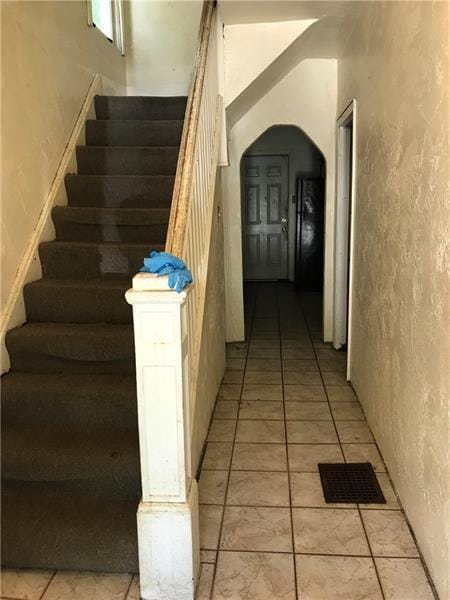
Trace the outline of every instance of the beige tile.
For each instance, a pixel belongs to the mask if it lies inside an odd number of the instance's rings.
[[[211,424],[210,430],[208,436],[208,442],[232,442],[234,438],[235,427],[236,423],[235,420],[213,420]]]
[[[269,331],[271,332],[279,330],[278,318],[255,318],[253,322],[253,328],[252,332],[254,333],[256,332]]]
[[[282,354],[284,359],[315,359],[315,355],[313,349],[308,347],[292,348],[283,348]]]
[[[335,402],[355,402],[358,400],[356,395],[353,390],[349,385],[336,385],[332,386],[330,385],[326,385],[326,389],[328,397],[330,403]],[[323,379],[326,379],[325,375]]]
[[[302,384],[292,385],[288,384],[284,386],[284,395],[286,401],[318,401],[320,402],[328,400],[327,399],[323,385],[300,385]]]
[[[215,567],[213,564],[202,563],[200,566],[200,575],[195,597],[195,600],[210,600],[214,577],[214,573]]]
[[[386,469],[380,454],[375,444],[343,444],[342,447],[347,462],[370,462],[376,472],[385,472]]]
[[[377,473],[377,478],[381,488],[386,501],[386,504],[359,504],[360,508],[371,509],[400,510],[400,506],[397,498],[393,488],[386,473]]]
[[[288,444],[289,469],[292,471],[307,472],[318,472],[318,463],[329,463],[344,462],[341,450],[339,444]]]
[[[237,507],[227,506],[225,510],[220,549],[231,550],[273,552],[292,552],[292,537],[290,515],[290,508],[273,508]]]
[[[312,556],[296,555],[298,595],[299,600],[382,600],[382,596],[372,558],[339,556]]]
[[[283,403],[281,402],[264,401],[258,400],[254,400],[252,401],[243,401],[240,406],[239,419],[249,419],[280,420],[284,419]]]
[[[349,420],[364,421],[365,418],[360,405],[358,402],[331,402],[330,404],[334,419],[337,420]]]
[[[261,443],[257,444],[251,443],[235,443],[232,462],[232,470],[239,470],[276,471],[287,471],[287,465],[286,446],[283,444],[267,444]]]
[[[228,358],[226,361],[226,369],[229,370],[234,370],[241,371],[245,369],[246,359],[244,358]]]
[[[222,384],[219,390],[218,399],[221,400],[240,400],[242,386],[238,384]]]
[[[240,371],[226,370],[222,381],[223,384],[238,384],[238,385],[242,384],[244,376],[244,371]]]
[[[384,558],[376,558],[375,561],[381,581],[382,586],[386,600],[433,600],[434,596],[421,563],[420,559]]]
[[[295,508],[293,512],[294,542],[295,552],[313,554],[329,554],[367,556],[371,555],[369,549],[359,514],[357,510],[351,510],[320,508]]]
[[[348,386],[349,384],[346,379],[345,373],[339,372],[323,371],[322,374],[325,385],[330,386]]]
[[[237,425],[236,442],[253,442],[257,443],[262,441],[266,443],[281,443],[285,442],[285,430],[283,421],[265,420],[240,420]]]
[[[280,359],[280,348],[277,346],[269,348],[252,347],[249,352],[249,358],[270,359]]]
[[[302,372],[317,371],[319,370],[317,362],[315,359],[283,359],[283,370],[286,371]]]
[[[40,599],[54,572],[52,571],[21,569],[2,569],[1,574],[1,594],[9,598],[24,600],[36,600]]]
[[[283,339],[282,344],[283,354],[285,350],[292,350],[302,348],[312,348],[312,344],[310,339],[306,337],[302,339]]]
[[[226,354],[227,358],[246,358],[247,354],[248,344],[244,342],[240,342],[238,343],[226,344]]]
[[[373,554],[376,556],[389,557],[418,557],[418,552],[405,519],[400,511],[376,510],[362,510],[361,512]]]
[[[200,504],[199,507],[200,549],[216,550],[218,546],[220,531],[223,510],[223,506],[211,505],[204,505]]]
[[[203,469],[200,476],[199,485],[199,502],[205,504],[223,504],[225,500],[225,496],[228,477],[228,472],[219,470],[217,471]]]
[[[126,600],[140,600],[140,594],[139,577],[136,575],[134,575],[129,589],[126,598]]]
[[[280,348],[280,341],[278,337],[273,337],[269,338],[265,337],[259,337],[253,338],[250,343],[250,350],[257,348]]]
[[[296,596],[295,589],[294,558],[292,554],[286,554],[251,552],[231,552],[221,551],[219,555],[213,595],[212,600],[295,600]]]
[[[223,443],[209,442],[207,445],[202,465],[202,468],[207,469],[229,469],[231,461],[232,449],[233,448],[232,443]]]
[[[215,564],[217,556],[217,552],[214,550],[200,550],[200,562],[203,563]]]
[[[246,371],[244,379],[244,383],[248,384],[281,385],[282,381],[280,371]]]
[[[296,371],[294,372],[286,371],[285,370],[283,379],[285,384],[293,384],[320,385],[322,382],[321,377],[319,372],[313,371],[302,371],[304,372]]]
[[[326,503],[324,497],[319,474],[317,473],[291,472],[290,478],[291,490],[291,498],[292,506],[297,507],[316,507],[345,508],[357,508],[356,504],[340,504]]]
[[[336,426],[341,443],[373,443],[374,439],[366,422],[358,421],[336,421]]]
[[[333,371],[337,372],[344,373],[346,369],[347,359],[346,353],[339,352],[333,349],[318,348],[316,351],[321,371]]]
[[[213,417],[215,419],[233,419],[237,418],[238,411],[239,405],[239,401],[225,401],[219,400],[216,404]]]
[[[281,371],[281,359],[255,358],[250,358],[247,360],[246,371]]]
[[[83,572],[58,571],[52,580],[46,591],[42,597],[42,600],[78,600],[82,598],[84,600],[123,600],[127,592],[131,582],[132,576],[128,574],[118,574]]]
[[[291,420],[331,420],[332,418],[327,402],[312,402],[286,402],[285,406],[286,414],[286,419]]]
[[[334,427],[333,422],[323,421],[286,421],[288,443],[337,443],[338,441]]]
[[[265,342],[269,340],[277,340],[278,342],[279,336],[279,332],[275,330],[271,331],[256,331],[252,332],[251,341],[253,343],[258,340],[264,340]]]
[[[289,492],[288,477],[287,473],[280,472],[231,471],[227,497],[227,504],[233,505],[254,506],[289,506]]]
[[[242,400],[258,400],[283,401],[282,385],[250,384],[243,385]]]

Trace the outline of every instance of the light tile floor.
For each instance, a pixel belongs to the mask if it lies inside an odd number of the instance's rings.
[[[229,345],[227,349],[227,369],[215,408],[199,482],[202,568],[198,600],[431,600],[433,596],[415,544],[358,400],[345,378],[346,355],[321,342],[321,303],[318,295],[299,296],[289,284],[255,284],[247,287],[246,312],[247,342]],[[385,505],[328,504],[324,502],[317,463],[342,462],[372,462],[387,501]]]
[[[248,287],[246,295],[246,321],[248,342],[227,347],[227,368],[214,412],[199,483],[201,534],[201,575],[196,600],[432,600],[433,596],[416,547],[355,394],[345,380],[345,354],[333,350],[321,341],[321,300],[317,295],[298,296],[291,285],[284,284],[255,284]],[[130,575],[7,570],[2,573],[1,600],[139,600],[138,578]],[[374,466],[387,501],[386,505],[329,505],[324,502],[317,467],[317,462],[370,461]]]

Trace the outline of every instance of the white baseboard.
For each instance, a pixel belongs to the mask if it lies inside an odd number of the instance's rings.
[[[42,277],[42,272],[38,252],[40,242],[54,240],[55,232],[51,217],[52,208],[56,205],[67,205],[67,199],[64,182],[65,174],[77,172],[76,157],[76,146],[85,144],[85,123],[88,118],[95,118],[94,111],[94,96],[101,93],[103,88],[102,77],[95,73],[89,86],[73,128],[68,140],[48,193],[45,199],[37,222],[21,260],[2,315],[0,320],[1,372],[9,371],[10,363],[5,344],[5,336],[7,331],[23,324],[26,320],[23,292],[24,285],[29,282],[34,281]],[[105,87],[109,87],[107,81]]]

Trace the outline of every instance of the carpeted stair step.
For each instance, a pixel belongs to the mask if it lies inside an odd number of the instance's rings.
[[[91,279],[79,280],[43,279],[27,284],[24,288],[24,298],[28,322],[92,323],[101,322],[116,324],[132,322],[132,308],[126,301],[124,296],[127,289],[131,288],[131,279],[127,277],[122,279]]]
[[[78,174],[151,175],[175,175],[179,148],[177,146],[154,147],[118,146],[110,147],[106,146],[78,146],[76,150],[78,170]]]
[[[133,328],[128,325],[114,325],[101,323],[93,324],[30,323],[9,331],[6,336],[6,344],[11,360],[12,371],[44,373],[101,374],[133,374],[135,370]]]
[[[114,431],[101,433],[80,431],[70,426],[56,425],[43,427],[2,428],[1,450],[2,478],[19,481],[69,481],[78,482],[79,487],[90,491],[96,481],[97,488],[103,492],[126,497],[138,495],[140,490],[139,477],[139,456],[137,431]]]
[[[75,430],[82,431],[113,432],[136,431],[137,416],[136,399],[136,384],[134,375],[87,375],[32,373],[23,373],[12,372],[2,377],[1,413],[3,428],[32,427],[71,427]]]
[[[172,97],[146,96],[96,96],[94,100],[95,104],[96,118],[100,120],[104,119],[123,120],[184,120],[187,100],[185,96]]]
[[[66,279],[70,277],[82,279],[84,278],[131,277],[139,270],[143,263],[143,259],[153,250],[161,251],[165,248],[163,244],[150,243],[146,244],[77,242],[52,241],[40,244],[39,251],[44,277]]]
[[[135,176],[115,175],[87,175],[67,174],[65,180],[69,206],[93,206],[115,208],[170,208],[174,182],[174,175]]]
[[[2,486],[2,564],[9,568],[54,569],[82,571],[127,572],[134,573],[138,572],[136,514],[139,497],[127,498],[104,497],[97,493],[87,495],[84,490],[78,490],[76,485],[64,482],[11,482],[4,479]]]
[[[90,146],[179,146],[182,133],[183,120],[88,120],[86,123],[86,144]]]
[[[56,239],[63,241],[86,241],[91,242],[102,241],[107,242],[164,243],[166,238],[170,210],[165,208],[135,209],[87,207],[78,207],[56,206],[52,212],[52,217],[56,230]]]

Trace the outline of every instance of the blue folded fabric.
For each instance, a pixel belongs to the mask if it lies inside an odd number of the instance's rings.
[[[185,286],[189,284],[193,281],[191,272],[187,268],[183,260],[169,253],[163,252],[152,251],[149,257],[144,258],[144,266],[139,270],[142,272],[156,273],[160,276],[169,275],[168,282],[170,288],[176,290],[178,294],[183,290]]]

